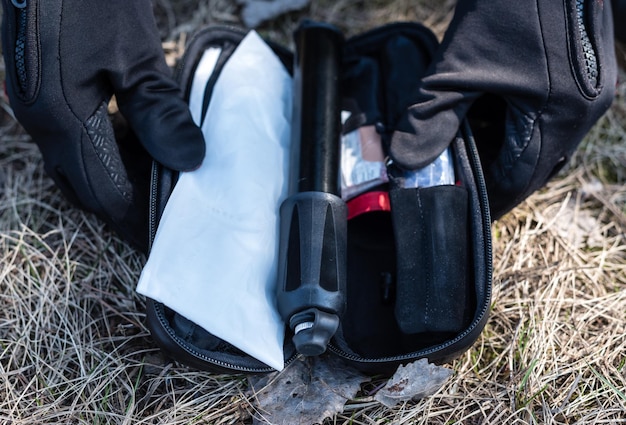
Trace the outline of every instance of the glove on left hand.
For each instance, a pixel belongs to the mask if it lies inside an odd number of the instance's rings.
[[[2,0],[4,10],[2,43],[6,66],[7,90],[16,117],[38,145],[43,155],[46,170],[66,196],[85,209],[96,213],[115,228],[121,235],[144,249],[147,244],[147,206],[150,157],[175,170],[183,171],[198,167],[204,156],[205,146],[201,131],[195,125],[165,62],[150,0]],[[116,140],[107,111],[108,102],[114,93],[122,115],[128,120],[133,134],[123,140]]]

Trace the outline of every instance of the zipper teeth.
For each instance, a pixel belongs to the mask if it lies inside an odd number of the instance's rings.
[[[245,368],[239,368],[209,357],[195,350],[191,345],[186,343],[179,338],[172,329],[164,315],[162,308],[155,308],[156,312],[161,328],[164,329],[172,341],[179,347],[189,354],[197,358],[217,366],[227,368],[251,372],[255,370]],[[149,210],[149,233],[150,237],[149,244],[150,251],[156,234],[157,224],[157,199],[160,170],[160,166],[155,160],[152,165],[151,179],[150,183],[151,191]]]
[[[183,340],[174,332],[167,319],[164,315],[163,308],[156,307],[155,312],[158,318],[159,324],[169,337],[170,341],[189,355],[204,362],[215,366],[233,371],[252,373],[268,373],[274,371],[272,367],[262,368],[251,368],[230,364],[210,357],[200,352],[194,347]],[[157,201],[160,170],[160,165],[153,161],[150,185],[151,194],[149,204],[149,250],[151,250],[157,229]],[[178,82],[183,69],[186,65],[186,55],[177,64],[175,77]],[[290,364],[297,356],[293,356],[285,361],[285,365]]]
[[[477,188],[483,212],[482,216],[484,233],[483,237],[485,246],[485,253],[487,256],[487,264],[486,277],[488,285],[489,293],[491,293],[491,285],[493,274],[493,268],[492,259],[493,253],[491,227],[491,216],[486,182],[482,170],[482,166],[476,145],[473,143],[467,143],[469,154],[468,156],[475,171],[474,176],[475,176]],[[466,120],[465,127],[465,134],[470,134],[471,130],[469,124]]]
[[[150,186],[149,213],[148,221],[149,231],[149,236],[148,247],[150,252],[154,240],[156,235],[156,227],[157,205],[157,190],[159,171],[159,166],[156,161],[153,161],[152,164]]]
[[[25,55],[26,53],[26,37],[27,15],[27,10],[24,8],[19,8],[17,23],[17,36],[15,44],[15,65],[18,83],[19,88],[22,94],[26,93],[27,87],[27,75]]]
[[[377,358],[364,358],[357,355],[351,354],[344,351],[331,344],[328,345],[328,349],[338,355],[346,359],[362,363],[367,363],[374,364],[378,363],[399,362],[407,360],[412,360],[423,357],[427,357],[429,354],[437,352],[451,346],[465,338],[476,329],[479,324],[484,320],[489,308],[490,303],[485,303],[479,315],[469,327],[455,338],[445,343],[430,348],[409,353],[402,355]],[[487,292],[491,292],[491,279],[488,278]],[[490,277],[491,273],[489,270],[488,274]]]
[[[431,353],[435,353],[453,345],[464,338],[475,330],[479,323],[483,321],[489,309],[489,303],[485,304],[476,320],[462,333],[455,338],[444,343],[430,348],[409,353],[402,355],[377,358],[364,358],[357,355],[351,354],[344,351],[331,344],[328,345],[328,349],[343,358],[361,363],[367,363],[374,364],[378,363],[399,362],[410,360],[414,360],[419,358],[426,357]],[[491,291],[491,284],[488,284],[488,290]]]
[[[208,356],[199,352],[191,345],[182,340],[174,333],[165,317],[161,308],[157,308],[156,313],[161,326],[167,333],[172,341],[173,341],[183,350],[194,357],[207,363],[226,369],[233,371],[252,373],[267,373],[275,371],[272,367],[258,368],[254,368],[231,364]],[[285,366],[289,365],[297,356],[296,354],[285,361]]]
[[[586,29],[585,20],[585,12],[584,8],[585,4],[585,0],[576,0],[576,12],[579,34],[585,66],[586,73],[592,85],[596,87],[598,80],[598,70],[597,57]]]
[[[244,367],[227,363],[202,354],[190,344],[187,343],[175,334],[164,314],[162,308],[156,308],[155,310],[161,327],[175,344],[184,351],[194,357],[207,363],[223,368],[242,372],[257,373],[268,373],[274,371],[272,367],[262,368],[252,368]],[[157,200],[160,169],[160,165],[155,161],[152,165],[150,187],[151,193],[149,207],[149,248],[150,250],[156,234],[157,224]],[[296,354],[285,361],[285,366],[291,363],[296,358]]]
[[[189,354],[199,359],[214,365],[221,367],[244,372],[268,372],[274,370],[271,368],[259,369],[240,367],[209,357],[197,351],[190,345],[181,340],[171,329],[167,320],[164,316],[162,311],[159,307],[157,310],[157,315],[162,328],[166,330],[172,341],[173,341],[182,349]]]

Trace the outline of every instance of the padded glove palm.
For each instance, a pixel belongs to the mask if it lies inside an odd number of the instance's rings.
[[[16,117],[38,145],[44,157],[45,169],[67,196],[85,209],[95,212],[129,240],[144,248],[147,243],[147,209],[149,169],[151,157],[171,168],[182,171],[196,168],[202,162],[205,147],[201,132],[195,125],[165,62],[153,14],[150,0],[2,0],[4,9],[2,41],[6,67],[8,95]],[[108,102],[113,94],[132,131],[122,140],[117,141],[107,111]]]
[[[610,105],[614,95],[616,75],[610,3],[596,0],[541,0],[531,1],[509,0],[460,0],[451,23],[436,57],[406,113],[400,121],[392,138],[390,150],[395,162],[405,168],[414,169],[428,164],[442,152],[454,137],[463,118],[467,115],[472,123],[483,163],[494,218],[498,218],[544,184],[565,164],[585,134]]]

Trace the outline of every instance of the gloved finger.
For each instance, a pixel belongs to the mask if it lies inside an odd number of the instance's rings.
[[[491,104],[493,108],[505,108],[505,113],[494,109],[493,114],[503,117],[502,133],[487,142],[478,140],[481,157],[490,159],[490,163],[482,163],[495,218],[507,211],[545,183],[567,160],[586,133],[611,103],[615,87],[616,69],[613,50],[609,3],[586,0],[567,0],[563,3],[546,0],[531,3],[508,0],[493,2],[482,0],[460,0],[451,23],[428,74],[422,81],[415,103],[407,111],[392,138],[390,151],[397,164],[410,169],[422,167],[434,159],[447,146],[457,132],[459,126],[476,100],[488,95],[499,102],[480,102],[483,106]]]
[[[457,5],[454,16],[427,74],[423,79],[414,103],[406,112],[400,121],[391,142],[391,153],[397,164],[407,168],[420,168],[431,162],[445,149],[456,134],[461,123],[474,101],[484,93],[496,93],[503,95],[523,94],[533,102],[529,107],[538,109],[547,96],[544,86],[547,80],[546,63],[537,10],[529,5],[513,7],[509,5],[478,0],[461,0]],[[536,84],[529,77],[539,80]]]
[[[474,93],[446,92],[445,96],[437,95],[428,96],[424,90],[421,94],[423,100],[407,109],[400,119],[392,136],[390,146],[390,153],[396,164],[403,168],[410,169],[422,168],[434,161],[449,145],[457,132],[461,123],[472,104],[480,94]]]
[[[187,105],[183,102],[178,89],[164,76],[154,75],[152,81],[142,81],[131,87],[124,87],[124,91],[116,90],[120,110],[145,148],[155,160],[172,169],[180,171],[187,171],[195,169],[200,166],[205,155],[205,143],[201,130],[193,121]]]
[[[181,172],[197,168],[202,162],[205,152],[205,143],[200,129],[196,126],[166,63],[149,0],[112,0],[107,2],[91,1],[89,15],[101,19],[117,10],[124,10],[111,16],[109,31],[117,32],[114,41],[116,49],[109,49],[111,55],[107,61],[106,75],[117,100],[119,108],[141,143],[154,159],[168,167]],[[78,8],[82,13],[74,13],[65,19],[77,19],[77,25],[85,19],[83,8]]]

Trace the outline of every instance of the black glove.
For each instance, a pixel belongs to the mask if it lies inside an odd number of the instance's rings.
[[[613,15],[615,34],[616,38],[623,43],[626,43],[626,0],[612,0],[611,2],[613,10]]]
[[[390,152],[396,163],[410,169],[422,167],[437,157],[453,139],[463,118],[467,116],[474,130],[485,173],[494,218],[498,218],[544,184],[564,165],[587,132],[610,105],[614,96],[616,75],[610,2],[590,0],[532,0],[459,0],[455,14],[433,63],[414,98],[415,102],[400,121],[391,141]]]
[[[195,125],[165,62],[150,0],[2,0],[4,9],[2,41],[7,77],[7,91],[16,117],[38,145],[43,155],[46,170],[66,196],[85,209],[96,213],[127,239],[144,249],[147,244],[147,210],[149,173],[151,157],[173,169],[182,171],[197,168],[204,157],[205,147],[201,131]],[[120,110],[132,130],[121,140],[116,139],[106,108],[113,93]]]

